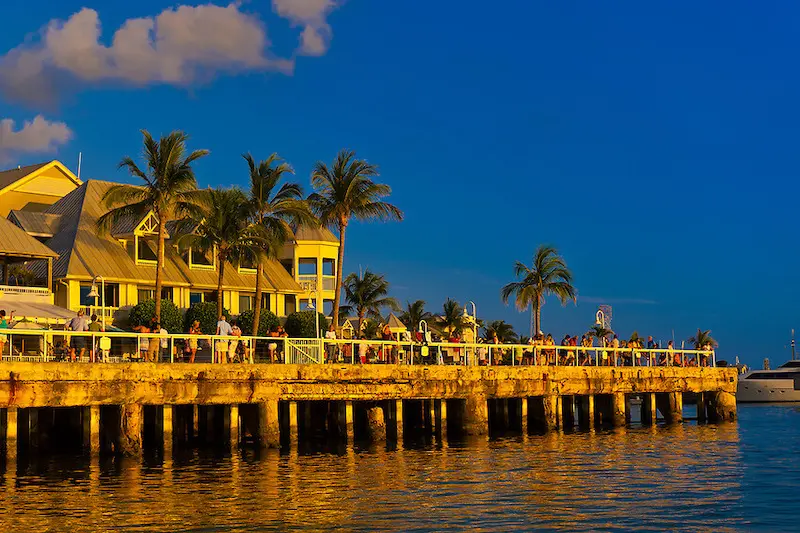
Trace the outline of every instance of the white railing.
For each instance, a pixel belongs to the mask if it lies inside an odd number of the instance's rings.
[[[322,291],[335,291],[335,287],[336,277],[332,276],[324,275],[322,278]]]
[[[2,300],[30,302],[38,302],[45,301],[52,304],[52,294],[49,289],[42,287],[12,286],[0,285],[0,296],[2,296]]]
[[[302,287],[305,292],[312,292],[316,291],[317,287],[317,275],[298,275],[298,284]]]
[[[291,339],[285,338],[285,354],[284,359],[287,364],[319,364],[324,362],[322,358],[323,344],[323,339]]]
[[[714,350],[639,349],[603,347],[539,346],[510,344],[458,343],[438,342],[426,343],[390,340],[339,340],[269,337],[138,333],[128,332],[72,332],[68,331],[7,329],[0,330],[3,360],[59,361],[77,359],[82,347],[86,361],[119,362],[149,361],[154,362],[190,362],[194,350],[194,362],[215,363],[253,363],[318,364],[322,363],[491,366],[495,365],[514,366],[548,365],[557,366],[631,366],[716,367],[716,358]]]

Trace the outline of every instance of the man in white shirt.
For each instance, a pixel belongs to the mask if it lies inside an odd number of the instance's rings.
[[[326,345],[328,360],[329,363],[334,363],[335,361],[336,349],[337,347],[335,343],[329,343]],[[329,341],[335,341],[337,337],[334,324],[331,324],[328,330],[325,334],[325,339]]]
[[[216,332],[216,336],[228,336],[232,334],[232,327],[228,322],[226,316],[222,315],[217,323]],[[229,342],[226,340],[216,340],[216,351],[218,359],[218,362],[222,363],[227,362],[227,353],[229,346]]]

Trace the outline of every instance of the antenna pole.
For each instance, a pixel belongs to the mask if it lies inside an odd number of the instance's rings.
[[[793,328],[791,331],[792,336],[791,341],[792,361],[794,361],[796,357],[795,342],[794,333],[795,333]]]
[[[80,181],[81,174],[82,158],[82,152],[79,152],[78,164],[77,171],[77,176]]]

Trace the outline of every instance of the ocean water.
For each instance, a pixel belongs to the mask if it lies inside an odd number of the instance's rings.
[[[800,531],[800,450],[800,407],[741,405],[739,422],[720,425],[698,425],[690,421],[678,426],[631,427],[614,430],[408,444],[401,450],[387,451],[385,446],[343,447],[332,452],[254,452],[175,451],[171,458],[124,459],[53,456],[19,461],[15,467],[3,469],[0,490],[0,531],[19,532],[36,531],[238,532],[251,531],[676,531]]]

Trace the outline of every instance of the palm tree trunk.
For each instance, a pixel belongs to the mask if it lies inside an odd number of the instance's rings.
[[[155,301],[155,321],[160,324],[161,320],[161,307],[162,277],[162,273],[164,269],[165,257],[164,249],[165,247],[165,231],[166,221],[163,216],[158,216],[159,223],[158,224],[157,261],[155,283],[155,293],[154,297]]]
[[[343,264],[345,240],[346,222],[340,222],[339,227],[339,245],[336,275],[335,294],[332,318],[334,326],[338,333],[340,329],[339,315],[340,305],[340,301],[343,277]]]
[[[541,331],[541,306],[538,299],[533,303],[534,315],[534,335],[538,334],[539,331]]]
[[[257,266],[255,290],[255,298],[253,318],[253,330],[252,335],[257,337],[260,321],[261,308],[262,300],[262,294],[263,290],[262,285],[263,262],[259,258]]]
[[[224,254],[220,253],[218,255],[219,271],[218,276],[217,299],[217,318],[221,317],[223,312],[223,289],[224,269],[225,265]]]

